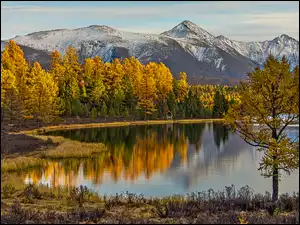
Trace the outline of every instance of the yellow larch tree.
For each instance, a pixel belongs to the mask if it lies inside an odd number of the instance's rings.
[[[92,58],[89,58],[85,59],[85,61],[83,74],[83,78],[85,82],[85,83],[87,86],[91,86],[93,82],[93,80],[95,76],[94,73],[95,75],[95,62]]]
[[[176,101],[179,102],[183,102],[185,98],[187,95],[189,86],[187,80],[187,74],[184,72],[180,72],[180,78],[177,84],[177,92]]]
[[[108,92],[108,94],[112,94],[112,96],[115,92],[115,89],[119,89],[121,85],[122,79],[125,73],[123,69],[123,67],[119,60],[120,59],[114,59],[112,63],[107,62],[105,64],[104,83],[107,88]]]
[[[18,91],[16,85],[16,79],[14,75],[10,70],[4,69],[3,69],[1,64],[1,114],[1,119],[3,119],[4,112],[7,112],[8,116],[9,114],[12,121],[14,115],[15,109],[17,105]]]
[[[106,88],[103,82],[104,67],[104,63],[103,62],[99,56],[94,57],[96,58],[91,59],[87,59],[85,64],[84,71],[84,79],[86,83],[87,89],[87,93],[90,98],[90,100],[98,105],[106,98]]]
[[[44,71],[41,67],[39,63],[35,62],[32,68],[30,73],[31,79],[31,84],[28,91],[29,95],[29,99],[26,100],[25,103],[27,106],[27,113],[32,116],[38,121],[49,122],[59,114],[58,93],[58,88],[53,78],[50,73]]]
[[[65,106],[65,108],[70,115],[71,112],[71,108],[72,110],[74,100],[79,100],[80,95],[80,91],[79,84],[81,81],[81,77],[79,76],[81,71],[81,67],[78,60],[78,56],[76,51],[73,47],[69,47],[66,51],[66,52],[63,58],[63,65],[65,69],[64,78],[63,84],[61,85],[60,89],[60,97],[62,98],[62,102]]]
[[[265,62],[263,69],[257,68],[248,74],[248,81],[242,83],[239,92],[241,101],[230,106],[228,113],[225,118],[227,123],[248,143],[264,153],[259,168],[265,177],[272,177],[272,201],[277,202],[279,193],[279,179],[282,172],[290,173],[291,171],[299,169],[299,137],[294,139],[288,136],[285,131],[288,125],[295,123],[299,123],[299,80],[299,71],[297,67],[291,73],[289,64],[285,56],[280,60],[276,59],[274,56],[270,55]],[[252,124],[259,124],[253,128]]]
[[[152,67],[153,65],[154,73],[154,78],[156,82],[157,92],[158,99],[163,102],[166,100],[170,92],[172,91],[173,87],[173,77],[168,67],[167,67],[162,63],[157,64],[155,63],[149,63]]]
[[[64,78],[65,69],[63,65],[63,60],[61,55],[56,49],[51,55],[51,65],[50,72],[52,75],[54,79],[54,80],[57,84],[59,87],[62,83]]]
[[[95,80],[94,81],[98,80],[99,79],[103,79],[104,69],[104,64],[102,60],[99,56],[95,56],[93,60],[94,60],[94,77],[91,78]]]
[[[152,69],[148,64],[144,69],[140,82],[138,90],[138,108],[143,109],[145,117],[155,111],[155,103],[157,99],[157,92],[156,83]]]
[[[16,115],[16,119],[18,119],[22,118],[22,116],[24,109],[24,102],[27,97],[28,96],[26,92],[27,88],[28,76],[28,69],[29,67],[24,56],[24,54],[21,48],[17,45],[15,41],[11,40],[7,43],[7,44],[4,51],[3,51],[1,59],[1,69],[10,71],[10,72],[15,78],[15,86],[16,84],[15,90],[17,90],[18,94],[19,95],[14,95],[14,100],[11,106],[14,108],[14,114]],[[7,76],[7,74],[9,72],[5,72]]]

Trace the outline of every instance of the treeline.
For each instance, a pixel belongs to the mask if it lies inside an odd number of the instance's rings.
[[[88,58],[80,65],[76,49],[68,47],[63,57],[58,51],[53,52],[50,71],[45,71],[38,62],[34,62],[32,66],[28,64],[21,49],[12,39],[6,46],[1,59],[1,107],[5,116],[12,120],[33,118],[39,121],[49,122],[58,116],[75,116],[96,118],[101,117],[131,117],[135,119],[160,119],[165,118],[168,111],[172,112],[174,118],[202,118],[221,117],[227,110],[229,104],[240,99],[235,87],[204,85],[190,86],[187,81],[187,74],[183,72],[180,73],[179,79],[175,79],[168,68],[162,63],[151,62],[144,66],[136,58],[115,59],[111,62],[104,63],[100,57]]]

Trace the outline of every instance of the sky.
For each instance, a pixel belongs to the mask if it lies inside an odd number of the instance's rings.
[[[259,41],[270,40],[285,33],[299,41],[299,1],[243,1],[239,2],[227,1],[149,1],[140,2],[120,1],[95,2],[85,1],[70,1],[66,2],[62,1],[1,1],[1,40],[6,40],[13,37],[39,31],[57,29],[71,29],[90,26],[91,25],[106,25],[120,30],[127,31],[158,34],[163,32],[172,28],[184,20],[188,20],[196,24],[207,31],[216,36],[221,35],[234,40],[247,41]]]

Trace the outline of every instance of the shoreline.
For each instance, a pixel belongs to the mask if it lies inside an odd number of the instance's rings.
[[[180,120],[158,120],[136,121],[128,121],[110,122],[88,123],[80,123],[68,124],[52,125],[29,130],[25,130],[17,132],[9,132],[9,134],[30,134],[35,133],[39,131],[48,132],[46,131],[61,130],[71,129],[92,128],[113,127],[129,126],[144,125],[149,125],[170,124],[175,124],[196,123],[206,123],[219,122],[223,122],[226,120],[224,119],[184,119]]]
[[[64,123],[55,125],[45,126],[38,128],[34,127],[24,131],[25,127],[19,131],[15,131],[7,132],[5,136],[5,144],[1,143],[1,162],[7,161],[6,163],[1,165],[1,171],[14,170],[24,169],[24,164],[39,165],[42,158],[41,149],[46,150],[47,154],[43,153],[44,155],[48,155],[49,158],[60,158],[79,157],[86,156],[87,149],[92,148],[97,148],[96,152],[100,152],[105,151],[105,147],[99,144],[99,146],[92,146],[72,140],[66,138],[53,136],[45,134],[46,131],[80,129],[87,128],[123,127],[124,126],[153,125],[158,124],[174,124],[179,123],[183,124],[194,123],[203,123],[224,122],[224,119],[186,119],[182,120],[159,120],[137,121],[112,121],[104,122],[104,121],[93,123],[90,121],[83,121],[86,123],[68,124]]]

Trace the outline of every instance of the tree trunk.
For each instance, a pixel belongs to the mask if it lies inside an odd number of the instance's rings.
[[[4,112],[1,106],[1,122],[5,121],[4,120]]]
[[[279,180],[278,166],[274,164],[273,168],[272,184],[273,193],[272,194],[272,202],[276,202],[278,199],[279,182]]]
[[[277,158],[277,155],[274,155],[273,158],[273,168],[272,185],[272,192],[273,190],[272,197],[272,202],[276,202],[278,199],[279,183],[279,173],[278,166],[275,162]],[[272,134],[272,138],[273,138],[277,141],[278,139],[276,129],[273,129]]]

